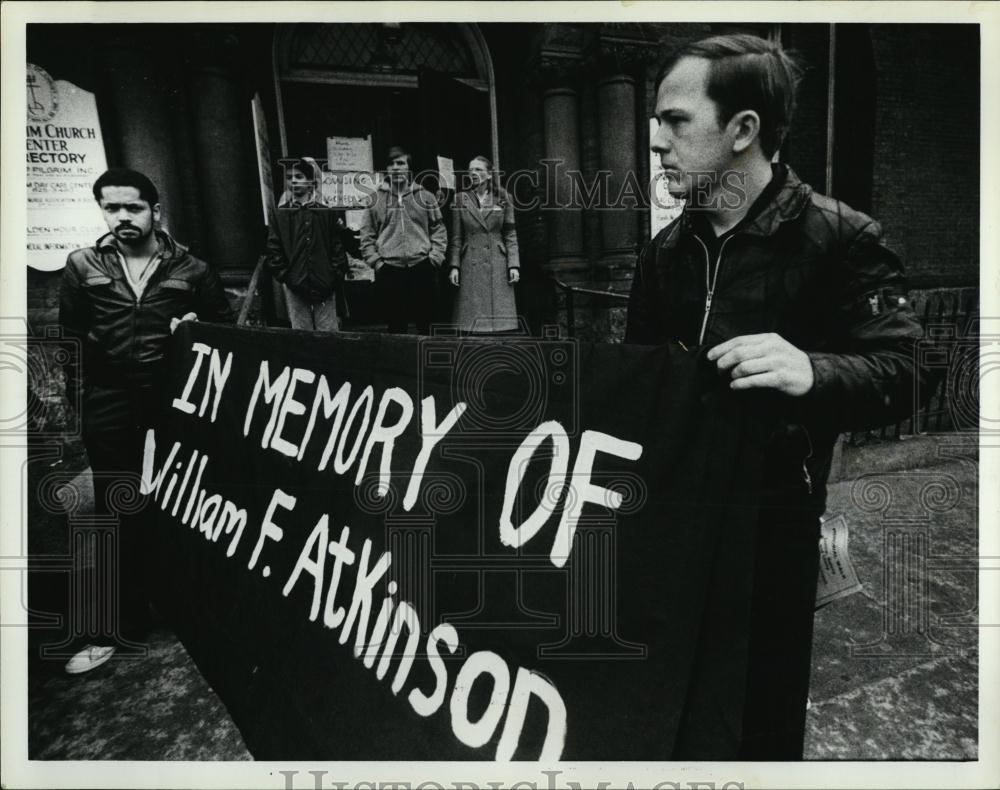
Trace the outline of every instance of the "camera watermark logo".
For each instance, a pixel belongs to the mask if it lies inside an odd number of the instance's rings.
[[[541,338],[513,335],[498,340],[463,336],[438,327],[436,333],[419,341],[418,391],[421,398],[442,386],[448,389],[452,402],[465,402],[467,407],[458,423],[450,432],[450,436],[488,438],[491,443],[516,446],[525,434],[545,420],[545,416],[556,403],[566,421],[564,426],[571,435],[578,429],[580,404],[578,348],[574,341],[558,339],[557,330],[551,327]]]
[[[1000,320],[971,315],[930,318],[925,325],[925,336],[917,344],[915,362],[929,374],[916,380],[913,402],[924,409],[921,427],[923,432],[935,434],[970,434],[1000,432],[1000,414],[982,413],[980,394],[986,375],[996,375],[1000,365]]]
[[[16,398],[4,398],[0,413],[0,437],[25,437],[30,433],[32,437],[43,440],[79,435],[80,393],[78,388],[68,388],[69,410],[65,408],[63,377],[63,370],[79,370],[81,347],[78,339],[65,336],[59,327],[47,327],[42,336],[29,335],[26,319],[21,318],[0,319],[0,390],[7,392],[23,391],[26,395],[23,404]]]
[[[386,578],[393,594],[413,607],[421,623],[446,622],[466,630],[502,632],[530,630],[550,631],[538,642],[537,655],[548,659],[645,659],[647,646],[623,637],[618,624],[619,514],[639,512],[648,500],[647,484],[635,473],[595,473],[568,485],[545,477],[524,483],[511,512],[514,522],[523,523],[534,506],[552,514],[581,505],[578,489],[589,485],[605,494],[604,512],[598,507],[578,520],[573,538],[573,560],[562,567],[554,567],[547,553],[499,546],[497,538],[498,523],[488,518],[482,504],[489,473],[482,458],[457,450],[450,459],[473,465],[462,474],[439,470],[427,473],[418,506],[406,511],[395,486],[379,497],[378,476],[370,473],[355,491],[355,508],[380,517],[384,526],[384,544],[392,559]],[[443,516],[453,526],[463,510],[461,536],[451,532],[448,550],[439,550]],[[458,647],[455,658],[464,657],[464,647]],[[547,592],[539,598],[539,581]],[[397,622],[389,627],[394,631],[401,627]],[[530,461],[523,462],[523,473]]]

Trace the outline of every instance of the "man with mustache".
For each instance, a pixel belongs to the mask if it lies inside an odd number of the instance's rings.
[[[80,361],[72,353],[65,368],[67,394],[71,405],[82,395],[82,433],[93,475],[96,514],[117,517],[118,575],[117,596],[119,631],[98,636],[98,644],[88,644],[67,663],[65,671],[75,674],[97,668],[113,656],[116,641],[143,642],[148,608],[142,581],[143,552],[141,514],[144,499],[133,492],[123,497],[120,484],[138,487],[145,431],[151,423],[167,372],[165,358],[171,334],[180,320],[232,322],[232,314],[220,280],[213,269],[156,226],[161,210],[157,189],[144,174],[120,167],[103,173],[94,184],[93,192],[110,231],[92,246],[70,253],[63,275],[60,299],[60,322],[66,337],[79,341]]]
[[[682,720],[714,736],[677,744],[675,759],[802,759],[818,561],[819,520],[824,508],[833,447],[839,432],[885,425],[914,412],[915,378],[927,375],[915,366],[915,343],[924,333],[909,304],[903,266],[882,242],[879,223],[840,202],[816,193],[786,165],[774,162],[794,112],[797,66],[779,45],[747,34],[717,36],[685,45],[667,60],[658,75],[655,115],[659,124],[650,148],[659,154],[671,194],[687,200],[683,214],[648,243],[638,260],[628,311],[626,343],[659,344],[670,341],[705,350],[706,358],[737,393],[766,390],[776,393],[782,420],[765,447],[762,491],[754,539],[752,594],[749,600],[732,600],[732,611],[745,618],[746,632],[731,634],[730,655],[746,662],[734,687],[716,689],[714,698],[692,706]]]

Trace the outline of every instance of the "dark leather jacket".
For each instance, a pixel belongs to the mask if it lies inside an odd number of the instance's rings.
[[[67,391],[73,403],[77,386],[93,383],[112,388],[151,383],[158,374],[170,340],[170,319],[192,312],[205,322],[232,322],[232,313],[218,276],[205,262],[190,255],[185,247],[163,232],[157,231],[163,256],[138,301],[125,278],[111,233],[104,235],[93,247],[76,250],[69,255],[62,279],[60,301],[60,322],[67,337],[77,339],[82,353],[82,365],[76,365],[77,354],[72,352],[67,367]]]
[[[815,376],[813,391],[800,398],[781,396],[782,425],[769,444],[767,461],[773,477],[801,489],[810,506],[822,512],[833,444],[839,432],[882,426],[914,412],[915,377],[927,375],[915,366],[915,345],[924,333],[910,306],[903,269],[899,259],[881,243],[881,228],[874,220],[836,200],[817,194],[785,166],[776,166],[775,177],[784,181],[770,202],[749,222],[723,241],[716,260],[708,261],[707,246],[692,232],[692,218],[687,211],[650,241],[640,255],[630,297],[625,343],[660,344],[672,340],[705,350],[735,336],[773,332],[809,354]],[[710,301],[706,281],[718,267],[718,274]],[[929,396],[930,382],[925,379],[917,390]]]

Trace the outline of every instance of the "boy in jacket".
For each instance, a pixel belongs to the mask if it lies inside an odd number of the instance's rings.
[[[391,333],[406,333],[411,320],[415,323],[419,334],[429,335],[436,293],[437,269],[444,260],[447,243],[447,236],[441,211],[434,196],[411,180],[411,156],[402,148],[392,147],[388,155],[387,176],[374,195],[366,213],[360,241],[361,253],[366,263],[374,270],[376,287]]]
[[[265,264],[274,278],[283,287],[291,328],[332,332],[339,330],[341,319],[348,314],[342,283],[348,269],[347,250],[352,252],[350,234],[345,225],[343,212],[327,207],[320,194],[321,172],[315,160],[305,157],[286,164],[286,188],[270,221],[265,257]]]

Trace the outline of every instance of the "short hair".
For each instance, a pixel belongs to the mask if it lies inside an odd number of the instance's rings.
[[[396,158],[404,157],[407,161],[407,166],[412,169],[412,156],[407,150],[399,146],[393,146],[389,148],[386,159],[386,165],[390,164]]]
[[[705,94],[716,103],[718,124],[722,126],[741,110],[754,110],[761,120],[759,137],[763,154],[770,159],[780,147],[790,126],[795,107],[796,89],[803,69],[797,59],[778,44],[751,34],[730,34],[712,37],[684,44],[670,54],[660,67],[655,83],[656,90],[682,58],[698,58],[710,61]]]
[[[286,179],[292,169],[298,170],[311,179],[319,186],[322,182],[322,171],[319,165],[313,157],[302,157],[300,158],[281,160],[284,170]]]
[[[489,172],[493,172],[493,165],[490,159],[483,155],[476,155],[469,161],[481,161]]]
[[[112,168],[103,173],[93,184],[93,193],[95,200],[99,203],[102,198],[102,189],[109,186],[132,187],[138,190],[140,198],[148,203],[152,209],[159,201],[158,191],[150,179],[145,175],[137,171],[126,168]]]

